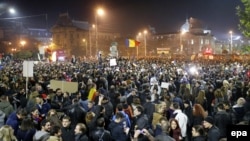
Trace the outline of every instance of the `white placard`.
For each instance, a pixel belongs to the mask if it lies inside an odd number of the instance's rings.
[[[39,54],[45,54],[45,46],[40,46],[39,49]]]
[[[151,77],[150,80],[150,85],[157,85],[158,83],[157,79],[155,78],[157,77]]]
[[[166,82],[162,82],[161,84],[161,88],[167,88],[168,90],[170,83]]]
[[[23,64],[23,76],[26,77],[33,77],[33,70],[34,62],[32,61],[24,61]]]
[[[116,59],[110,59],[110,66],[116,66],[117,64]]]

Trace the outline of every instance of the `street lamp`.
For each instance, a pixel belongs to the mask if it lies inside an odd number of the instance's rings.
[[[140,31],[137,36],[137,39],[138,41],[141,36],[142,34]],[[138,47],[136,47],[137,51],[136,49],[137,53],[136,51],[137,57],[138,60]]]
[[[11,14],[15,14],[16,12],[17,11],[13,8],[8,8],[4,10],[5,11],[0,12],[0,16],[7,12]]]
[[[104,14],[104,10],[102,8],[98,8],[95,15],[95,34],[96,38],[95,36],[96,40],[96,52],[100,52],[98,50],[98,33],[97,24],[98,26],[97,16],[103,16]]]
[[[145,58],[147,55],[147,36],[146,36],[148,32],[146,31],[148,30],[144,30],[143,34],[144,32],[144,40],[145,54]]]
[[[180,53],[184,52],[183,51],[182,37],[182,35],[184,35],[187,31],[186,30],[182,30],[180,33]]]
[[[22,40],[21,39],[20,43],[22,46],[23,48],[26,43],[26,41]]]
[[[85,42],[85,52],[87,58],[87,48],[88,44],[87,46],[87,40],[85,38],[81,41],[83,41],[84,44]]]
[[[232,48],[233,44],[232,37],[233,32],[231,31],[229,31],[230,37],[230,47],[231,55],[233,53]]]
[[[9,8],[9,11],[8,9],[9,13],[13,14],[17,13],[16,12],[14,8]]]

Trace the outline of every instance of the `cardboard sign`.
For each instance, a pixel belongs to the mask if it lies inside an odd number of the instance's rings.
[[[54,90],[54,91],[58,88],[59,88],[63,91],[61,92],[65,92],[74,93],[78,91],[78,83],[76,82],[58,81],[59,80],[51,80],[50,83],[50,88]]]

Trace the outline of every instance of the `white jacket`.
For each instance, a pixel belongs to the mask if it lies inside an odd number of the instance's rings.
[[[187,127],[188,119],[186,115],[186,114],[183,113],[180,109],[176,109],[173,113],[174,114],[176,114],[175,118],[178,122],[179,126],[181,130],[182,137],[186,137]]]

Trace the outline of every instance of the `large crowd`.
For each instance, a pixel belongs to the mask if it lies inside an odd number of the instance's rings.
[[[250,78],[249,64],[236,62],[221,63],[209,60],[201,62],[197,61],[189,62],[180,62],[176,60],[150,59],[129,59],[117,58],[115,65],[110,65],[110,59],[101,58],[95,61],[81,60],[74,59],[67,62],[35,62],[33,69],[33,77],[23,77],[23,60],[17,60],[1,61],[0,71],[0,141],[7,141],[107,141],[207,141],[212,141],[227,140],[228,136],[228,125],[248,125],[250,120]],[[52,80],[78,82],[78,89],[74,94],[60,88],[52,89],[50,82]]]

